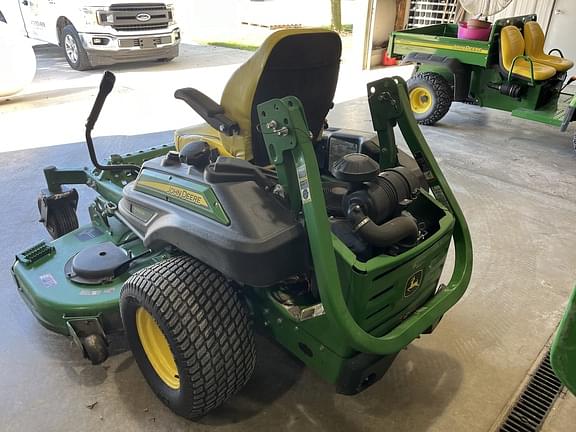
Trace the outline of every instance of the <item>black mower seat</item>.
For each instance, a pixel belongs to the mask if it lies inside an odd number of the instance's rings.
[[[289,95],[298,97],[303,103],[309,127],[315,138],[320,134],[325,118],[332,104],[338,77],[341,52],[341,40],[337,33],[321,29],[285,29],[276,32],[269,36],[251,58],[238,68],[231,77],[224,90],[220,104],[226,116],[238,124],[240,133],[229,135],[219,132],[207,125],[177,130],[175,140],[178,150],[193,140],[203,139],[226,155],[242,158],[261,166],[268,165],[269,161],[262,134],[257,130],[258,124],[256,107],[259,103],[275,98],[281,98]]]

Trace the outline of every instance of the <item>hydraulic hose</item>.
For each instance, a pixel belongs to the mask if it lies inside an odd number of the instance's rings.
[[[418,238],[419,232],[415,219],[410,216],[398,216],[380,225],[375,224],[370,217],[366,216],[359,205],[354,205],[350,207],[348,214],[354,224],[354,230],[365,240],[371,245],[382,248],[387,248],[404,240],[409,243],[415,243]]]

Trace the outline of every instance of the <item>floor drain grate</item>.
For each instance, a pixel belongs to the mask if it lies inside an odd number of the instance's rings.
[[[552,406],[563,389],[563,386],[552,370],[550,362],[550,352],[548,351],[535,371],[524,389],[515,402],[499,430],[501,432],[534,432],[539,431]]]

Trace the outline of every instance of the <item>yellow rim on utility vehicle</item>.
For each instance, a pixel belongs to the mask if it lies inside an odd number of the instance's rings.
[[[432,105],[432,95],[429,90],[423,87],[416,87],[411,90],[409,94],[410,103],[412,111],[420,114],[425,112],[429,110]]]
[[[136,325],[139,338],[146,355],[150,363],[157,374],[167,386],[173,389],[179,389],[180,383],[177,366],[167,340],[162,331],[153,317],[145,308],[139,307],[136,312]]]

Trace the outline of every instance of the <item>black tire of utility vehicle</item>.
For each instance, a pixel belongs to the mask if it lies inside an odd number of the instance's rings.
[[[62,47],[64,51],[64,55],[69,65],[74,69],[80,71],[88,70],[92,68],[87,54],[81,42],[79,35],[73,25],[66,25],[62,32]]]
[[[444,117],[450,109],[453,98],[453,90],[450,84],[441,74],[430,72],[418,73],[408,80],[407,84],[409,97],[411,91],[419,87],[425,88],[432,95],[432,102],[429,109],[422,113],[417,113],[413,111],[415,117],[418,123],[424,125],[432,125]]]
[[[246,303],[235,288],[218,272],[201,262],[189,256],[179,256],[154,264],[132,275],[123,286],[120,301],[120,309],[128,343],[145,378],[160,400],[178,415],[191,419],[201,417],[227,400],[244,387],[252,375],[255,364],[255,344],[252,323]],[[136,312],[142,306],[153,318],[165,337],[177,367],[179,386],[176,390],[168,386],[155,371],[146,354],[140,339],[136,322]]]

